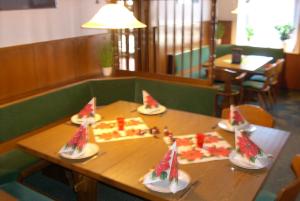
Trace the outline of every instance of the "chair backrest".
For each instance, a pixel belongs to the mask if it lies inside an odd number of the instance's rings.
[[[268,87],[272,84],[273,84],[276,79],[277,81],[277,76],[276,67],[277,67],[276,63],[272,64],[271,64],[266,67],[265,70],[264,75],[265,73],[266,80],[265,80],[263,89],[267,88]]]
[[[215,79],[219,81],[223,81],[224,83],[224,93],[226,93],[230,94],[232,91],[232,84],[236,84],[240,85],[242,83],[246,76],[246,73],[239,73],[239,72],[227,69],[215,69],[214,71],[214,75]],[[242,90],[242,87],[241,88]]]
[[[274,76],[272,80],[271,79],[271,84],[274,85],[276,85],[279,81],[280,75],[283,69],[283,65],[285,60],[282,58],[277,60],[276,59],[275,65]]]
[[[272,116],[271,114],[270,114],[262,108],[255,105],[245,104],[243,105],[238,105],[237,107],[249,123],[267,127],[274,127],[275,125],[275,121]],[[220,116],[224,119],[228,118],[230,110],[229,108],[226,108],[222,110],[222,116]]]
[[[277,194],[277,198],[276,201],[295,201],[299,193],[300,189],[300,178],[298,178],[292,182],[286,187],[285,187]]]
[[[300,178],[300,154],[297,155],[293,158],[292,163],[291,165],[292,169],[297,177],[298,178]]]

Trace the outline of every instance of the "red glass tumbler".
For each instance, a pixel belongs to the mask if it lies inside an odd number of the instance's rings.
[[[197,141],[197,146],[200,148],[202,148],[204,143],[205,135],[201,133],[199,133],[196,135]]]

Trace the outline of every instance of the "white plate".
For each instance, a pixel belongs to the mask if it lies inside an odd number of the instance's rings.
[[[171,193],[169,186],[170,186],[170,182],[168,180],[166,181],[159,181],[154,183],[150,183],[144,184],[147,188],[153,191],[159,192],[162,193]],[[177,191],[183,190],[183,189],[187,187],[190,182],[190,178],[188,174],[185,172],[181,170],[178,170],[178,187]],[[144,177],[144,178],[151,177],[152,171],[149,171]]]
[[[87,143],[84,149],[84,154],[83,154],[79,156],[75,157],[69,154],[61,153],[60,152],[60,156],[61,156],[68,159],[81,159],[88,158],[98,153],[99,152],[99,148],[97,144],[91,143]]]
[[[75,116],[74,114],[71,118],[71,122],[75,124],[82,124],[83,122],[83,118],[79,118],[77,113]],[[89,123],[94,123],[101,120],[101,116],[99,114],[95,114],[95,117],[88,117],[87,120]]]
[[[222,119],[219,123],[218,121],[218,126],[222,129],[230,132],[234,132],[234,127],[230,125],[229,121],[225,119]],[[256,129],[256,127],[254,125],[250,124],[249,125],[247,128],[241,130],[244,130],[251,133],[252,131],[253,133]]]
[[[243,158],[241,155],[234,150],[230,153],[229,158],[229,160],[235,165],[242,168],[249,169],[260,169],[264,168],[268,166],[270,162],[270,160],[265,154],[264,157],[257,158],[255,163],[252,163]]]
[[[147,115],[155,115],[163,113],[166,111],[166,107],[161,105],[158,106],[160,107],[153,109],[149,109],[147,108],[143,105],[139,107],[138,106],[137,110],[139,113]]]

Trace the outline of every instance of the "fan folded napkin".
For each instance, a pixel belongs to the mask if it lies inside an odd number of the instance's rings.
[[[231,105],[230,108],[229,118],[229,122],[230,126],[234,129],[247,129],[250,125],[246,119],[244,117],[238,108],[233,105]]]
[[[146,91],[144,90],[142,91],[143,95],[143,104],[145,109],[149,110],[150,113],[152,113],[160,110],[160,104]]]
[[[245,131],[241,131],[236,129],[235,132],[235,147],[236,151],[238,154],[238,158],[241,162],[246,164],[247,165],[253,165],[257,167],[263,167],[264,165],[263,161],[260,160],[268,158],[267,157],[267,156],[262,149],[257,146],[249,137],[249,136]]]
[[[79,157],[83,155],[85,150],[86,145],[88,141],[88,134],[87,123],[88,122],[84,121],[76,132],[68,142],[68,143],[63,146],[60,150],[59,153],[68,155],[73,158]]]
[[[167,183],[169,186],[169,188],[172,193],[176,193],[179,189],[178,188],[178,170],[177,153],[177,149],[176,142],[174,142],[170,150],[166,153],[164,157],[160,162],[160,163],[156,165],[155,169],[149,174],[149,176],[144,179],[144,184],[151,184],[160,182],[163,183]]]
[[[83,107],[85,108],[82,108],[78,114],[79,119],[80,118],[89,117],[94,117],[95,115],[96,102],[96,98],[94,97]]]

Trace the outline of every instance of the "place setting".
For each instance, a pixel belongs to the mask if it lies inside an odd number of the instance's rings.
[[[236,128],[237,129],[246,131],[249,133],[254,132],[256,129],[256,127],[248,122],[238,108],[233,105],[230,105],[230,110],[228,119],[222,119],[222,120],[218,122],[218,127],[224,130],[234,133]]]
[[[87,121],[83,121],[83,122],[73,135],[69,141],[60,149],[58,153],[59,153],[60,157],[71,160],[74,162],[83,162],[87,161],[93,157],[93,158],[103,154],[105,152],[99,152],[99,148],[97,144],[89,142],[88,126],[88,122]]]
[[[149,190],[161,193],[169,193],[174,194],[187,188],[191,182],[190,176],[184,171],[178,169],[177,154],[177,149],[176,142],[174,142],[171,148],[167,152],[164,156],[162,160],[156,165],[154,169],[152,169],[143,176],[140,180]]]
[[[258,170],[266,168],[272,161],[272,155],[268,154],[267,154],[257,145],[251,140],[249,134],[246,132],[242,130],[237,130],[236,128],[235,133],[235,149],[231,151],[230,155],[229,156],[229,161],[234,165],[241,168],[251,170]]]
[[[161,114],[165,112],[166,112],[167,108],[159,103],[159,102],[150,95],[147,91],[143,90],[142,92],[143,100],[143,105],[139,106],[137,109],[137,110],[140,114],[149,115],[156,115]]]
[[[71,123],[78,125],[80,125],[85,121],[89,124],[93,124],[101,120],[101,115],[96,113],[96,99],[94,96],[79,112],[71,117]]]

